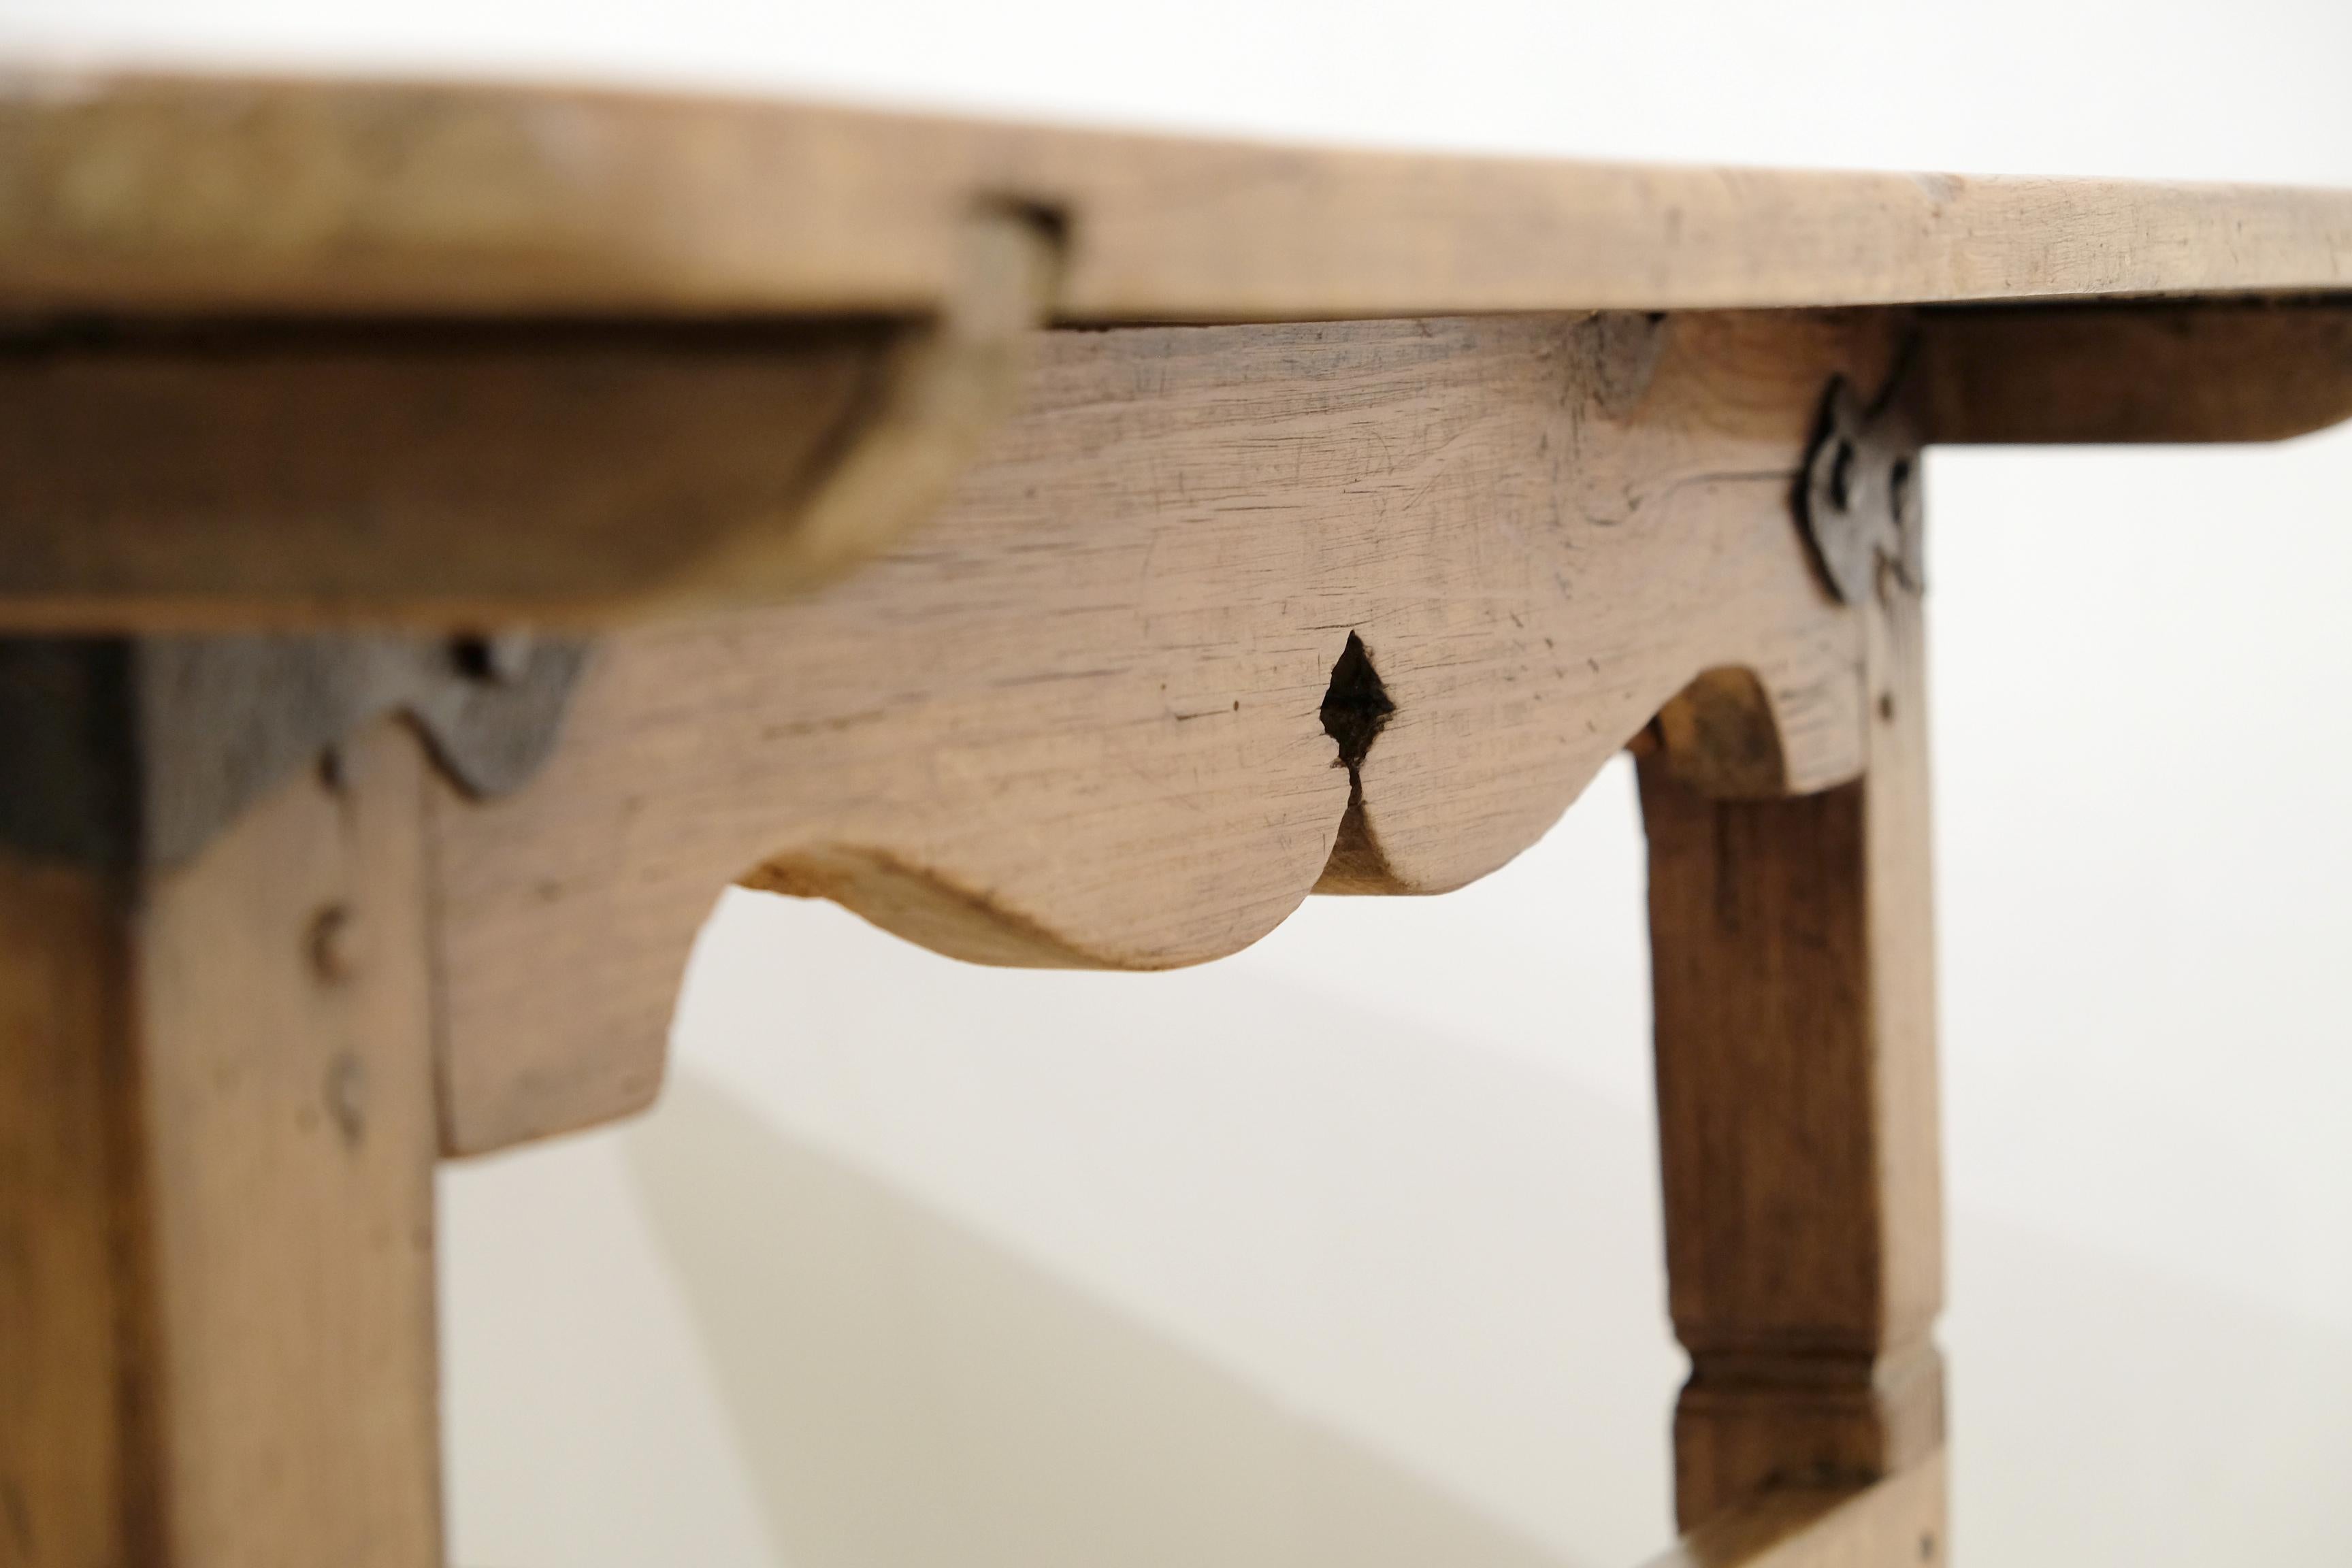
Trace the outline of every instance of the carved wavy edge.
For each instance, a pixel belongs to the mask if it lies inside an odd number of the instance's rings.
[[[545,774],[511,800],[447,807],[441,937],[454,1037],[452,1145],[474,1152],[625,1112],[658,1086],[655,1001],[674,995],[673,944],[725,883],[834,900],[885,930],[958,959],[1001,964],[1159,970],[1225,957],[1276,930],[1313,891],[1436,894],[1486,876],[1536,842],[1629,742],[1654,751],[1704,788],[1750,794],[1817,790],[1855,776],[1867,732],[1860,618],[1825,584],[1790,510],[1823,390],[1839,374],[1875,385],[1895,349],[1895,322],[1855,317],[1626,325],[1615,318],[1150,330],[1066,338],[938,531],[814,602],[616,637],[583,677],[570,736]],[[1304,496],[1323,520],[1265,533],[1256,501],[1310,460]],[[1383,493],[1418,509],[1402,525],[1370,526]],[[1528,460],[1550,463],[1547,486],[1514,479]],[[558,1046],[575,1028],[610,1043]]]

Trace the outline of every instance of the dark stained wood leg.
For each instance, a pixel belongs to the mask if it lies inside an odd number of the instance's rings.
[[[1931,1333],[1943,1294],[1926,735],[1919,602],[1885,580],[1869,617],[1871,731],[1866,775],[1849,784],[1795,799],[1712,799],[1682,781],[1692,773],[1655,753],[1642,763],[1642,795],[1649,841],[1658,1087],[1672,1319],[1694,1364],[1675,1418],[1677,1513],[1693,1531],[1779,1488],[1834,1488],[1870,1482],[1938,1460],[1943,1435],[1943,1367]],[[1941,1561],[1942,1529],[1928,1522],[1901,1560]]]

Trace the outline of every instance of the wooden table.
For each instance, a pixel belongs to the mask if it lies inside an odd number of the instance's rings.
[[[1674,1423],[1683,1563],[1913,1565],[1945,1556],[1938,1171],[1919,543],[1922,443],[2268,440],[2352,415],[2352,194],[2091,183],[1681,170],[1278,150],[725,101],[461,87],[58,78],[13,80],[0,110],[0,1564],[414,1568],[440,1562],[431,1167],[646,1106],[688,942],[728,882],[830,899],[940,952],[987,963],[1155,969],[1234,952],[1316,892],[1440,893],[1532,844],[1617,749],[1637,752],[1646,824],[1672,1316],[1694,1365]]]

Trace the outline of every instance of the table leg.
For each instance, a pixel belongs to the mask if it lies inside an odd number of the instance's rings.
[[[1659,751],[1642,762],[1642,795],[1649,840],[1658,1090],[1672,1315],[1694,1366],[1674,1422],[1677,1510],[1684,1529],[1696,1531],[1780,1489],[1854,1488],[1941,1463],[1943,1372],[1931,1332],[1943,1296],[1925,713],[1919,600],[1883,574],[1879,600],[1869,607],[1871,734],[1865,776],[1844,786],[1798,798],[1715,799],[1686,782],[1706,774]],[[1894,1562],[1938,1563],[1945,1550],[1940,1481],[1906,1488],[1913,1510]]]
[[[35,1568],[428,1568],[440,1561],[431,1186],[436,1135],[420,827],[424,759],[405,727],[383,724],[344,750],[339,767],[289,780],[177,868],[106,867],[0,851],[0,1563]]]

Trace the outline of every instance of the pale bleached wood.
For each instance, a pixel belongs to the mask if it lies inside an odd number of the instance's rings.
[[[1916,373],[1920,419],[1929,440],[1956,443],[2203,442],[2274,440],[2315,431],[2352,417],[2352,308],[2339,300],[2117,304],[1978,308],[1922,312]]]
[[[277,792],[183,869],[143,877],[0,858],[0,1557],[36,1568],[163,1563],[177,1568],[432,1568],[440,1562],[432,1243],[433,1096],[419,814],[424,761],[413,737],[388,726],[351,749],[341,789],[308,776]]]
[[[1607,758],[1701,669],[1740,665],[1759,672],[1784,746],[1786,788],[1816,788],[1855,773],[1863,751],[1861,622],[1821,584],[1790,511],[1790,490],[1832,375],[1875,385],[1893,360],[1899,326],[1880,317],[1719,315],[1654,322],[1640,317],[1488,319],[1054,335],[1042,350],[1022,415],[998,435],[940,517],[882,563],[805,602],[614,637],[589,667],[557,757],[513,797],[477,804],[443,790],[435,811],[451,1147],[469,1152],[624,1113],[653,1094],[674,993],[691,936],[727,881],[833,895],[899,933],[972,960],[1159,968],[1234,952],[1283,920],[1325,873],[1351,787],[1318,712],[1349,635],[1359,633],[1395,708],[1361,766],[1368,847],[1326,880],[1342,890],[1443,891],[1489,872],[1538,837]]]
[[[0,346],[0,626],[20,631],[143,632],[397,623],[462,631],[508,624],[588,625],[700,605],[769,602],[829,580],[929,517],[985,436],[1013,406],[1055,265],[1056,241],[1034,216],[997,210],[967,225],[967,277],[939,321],[257,325],[254,323],[28,327]],[[2208,304],[1981,308],[1924,313],[1905,384],[1931,438],[1954,441],[2238,440],[2297,435],[2352,415],[2352,311],[2336,305]]]
[[[1640,767],[1649,860],[1657,1078],[1672,1317],[1694,1365],[1675,1418],[1677,1516],[1691,1530],[1768,1487],[1849,1483],[1909,1468],[1942,1443],[1943,1369],[1931,1335],[1943,1286],[1923,646],[1918,599],[1883,566],[1876,602],[1865,610],[1871,710],[1866,770],[1858,781],[1797,799],[1719,799],[1701,792],[1710,770],[1675,762],[1672,731]]]
[[[935,308],[954,272],[957,227],[976,202],[1013,197],[1066,213],[1074,242],[1059,308],[1068,321],[1270,320],[1549,310],[1801,306],[2085,295],[2329,289],[2352,287],[2352,195],[2282,189],[1933,175],[1797,174],[1347,152],[1037,129],[773,102],[461,84],[37,76],[13,78],[0,114],[0,305],[13,310],[625,313],[918,313]]]
[[[926,514],[1005,401],[1017,359],[1000,309],[972,310],[974,231],[1030,237],[1028,265],[978,269],[1059,321],[1329,320],[1462,312],[1709,310],[2116,298],[2151,315],[1930,321],[1934,428],[1949,439],[2230,438],[2308,427],[2352,410],[2341,323],[2352,280],[2352,194],[2237,187],[1658,168],[1295,149],[1032,128],[750,100],[508,87],[31,74],[0,90],[0,627],[127,632],[365,620],[463,631],[495,622],[609,621],[656,607],[766,602],[823,581]],[[2297,326],[2245,310],[2186,320],[2159,296],[2284,294],[2328,301]],[[202,321],[203,348],[158,344],[155,321]],[[354,318],[384,334],[353,343]]]
[[[974,219],[965,237],[993,267],[969,267],[953,311],[938,322],[341,325],[304,330],[242,323],[26,331],[0,348],[0,626],[20,631],[143,632],[394,623],[467,631],[504,624],[586,625],[700,605],[769,602],[829,580],[929,517],[992,426],[1012,411],[1054,267],[1054,241],[1034,218],[1001,211]],[[1932,439],[1960,442],[2271,439],[2319,428],[2352,414],[2352,311],[2337,305],[2208,304],[1945,309],[1920,316],[1906,385]]]
[[[1770,1491],[1711,1521],[1646,1568],[1936,1568],[1948,1560],[1946,1464],[1941,1449],[1908,1469],[1863,1488],[1789,1488]]]
[[[725,880],[836,898],[899,933],[982,961],[1160,967],[1230,952],[1324,889],[1436,892],[1487,872],[1529,842],[1654,710],[1647,761],[1674,1314],[1696,1367],[1677,1417],[1678,1506],[1699,1528],[1676,1562],[1853,1567],[1940,1552],[1940,1278],[1917,606],[1848,611],[1823,592],[1787,514],[1793,477],[1830,375],[1876,387],[1898,361],[1906,316],[1708,316],[1711,309],[2352,289],[2352,197],[2319,192],[1623,168],[1279,150],[980,126],[783,106],[501,89],[26,79],[0,101],[0,309],[12,318],[5,552],[92,575],[20,587],[21,625],[491,614],[606,604],[617,579],[666,602],[801,589],[869,548],[949,478],[1005,378],[997,351],[908,377],[909,334],[955,338],[961,248],[980,209],[1066,238],[1053,307],[1064,322],[1330,319],[1539,310],[1553,315],[1047,338],[1026,414],[964,478],[942,521],[865,580],[786,608],[625,635],[604,648],[557,765],[515,798],[478,804],[423,777],[414,741],[392,728],[249,813],[187,868],[123,880],[11,859],[0,868],[0,1540],[36,1563],[426,1564],[437,1558],[429,1241],[432,1044],[446,1146],[469,1152],[611,1117],[648,1098],[686,943]],[[2293,434],[2346,412],[2340,299],[2303,313],[1933,316],[1916,341],[1929,432],[1953,439],[2231,438]],[[1350,637],[1377,668],[1385,724],[1351,770],[1318,711]],[[389,525],[415,574],[394,592],[351,538]],[[91,520],[148,531],[142,579]],[[56,336],[58,313],[116,318],[92,337]],[[196,355],[140,333],[226,333]],[[1825,1511],[1829,1486],[1889,1477]]]

